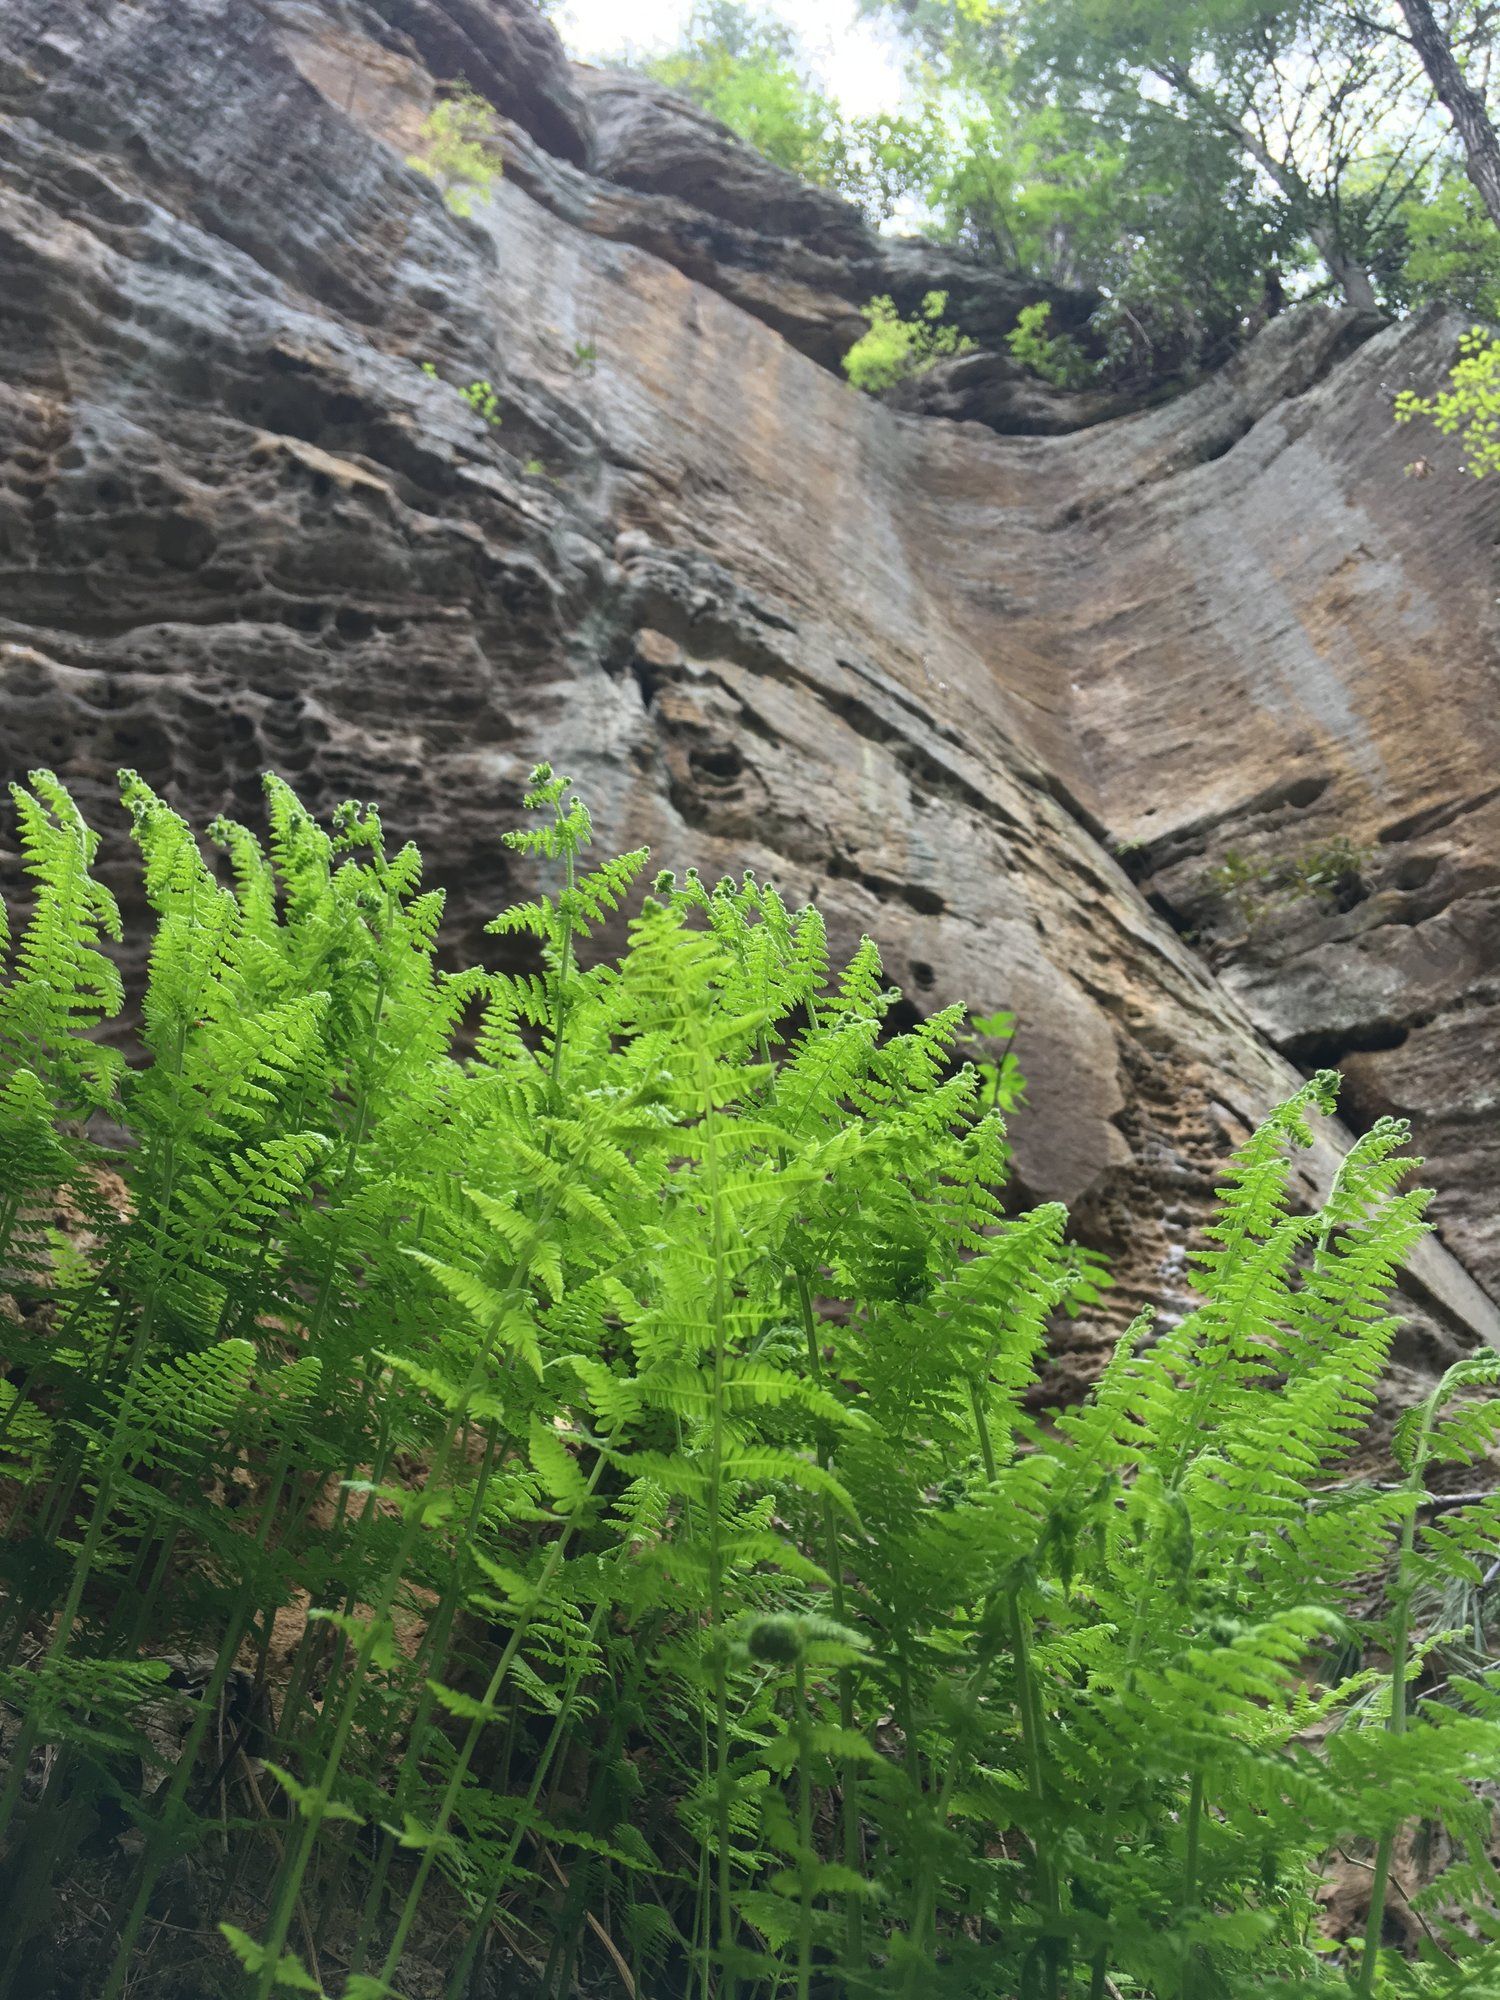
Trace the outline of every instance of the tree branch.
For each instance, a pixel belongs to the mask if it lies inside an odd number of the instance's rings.
[[[1430,0],[1396,0],[1411,32],[1411,39],[1438,96],[1443,103],[1464,146],[1468,175],[1484,202],[1492,220],[1500,227],[1500,142],[1482,97],[1469,85],[1431,7]]]

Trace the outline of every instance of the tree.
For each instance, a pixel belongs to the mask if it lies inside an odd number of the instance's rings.
[[[851,120],[811,73],[796,35],[784,23],[739,0],[698,0],[676,49],[645,61],[645,72],[704,107],[771,162],[854,201],[878,227],[930,170],[937,138],[930,118],[882,114]]]
[[[1464,147],[1468,173],[1493,222],[1500,227],[1500,141],[1482,95],[1470,85],[1458,61],[1453,42],[1439,24],[1429,0],[1397,0],[1410,32],[1411,42],[1432,83],[1434,91],[1447,110]]]
[[[1398,312],[1433,304],[1454,306],[1474,317],[1500,322],[1500,231],[1490,219],[1478,192],[1454,162],[1445,161],[1433,184],[1404,204],[1399,216],[1400,238],[1393,245],[1392,268],[1378,273],[1383,301]]]
[[[1319,257],[1332,284],[1350,305],[1373,310],[1378,303],[1370,270],[1382,237],[1392,227],[1399,204],[1411,193],[1434,148],[1421,131],[1422,103],[1413,101],[1410,74],[1389,38],[1354,10],[1306,4],[1273,9],[1239,0],[1189,8],[1124,0],[1071,0],[1083,36],[1102,36],[1146,86],[1165,86],[1188,119],[1221,132],[1281,196]],[[1361,171],[1376,152],[1384,156],[1377,176]],[[1393,124],[1403,129],[1396,144],[1386,143]]]
[[[1281,270],[1300,255],[1287,204],[1261,185],[1245,160],[1221,135],[1188,122],[1170,104],[1060,90],[1044,100],[1010,69],[955,69],[949,77],[951,142],[926,190],[934,228],[972,252],[1050,283],[1099,293],[1093,324],[1105,373],[1119,385],[1210,365],[1232,349],[1248,326],[1273,308]]]
[[[1009,68],[1021,95],[1034,102],[1073,103],[1108,132],[1125,131],[1136,144],[1170,110],[1204,147],[1211,139],[1237,153],[1255,178],[1261,200],[1278,208],[1323,264],[1330,284],[1351,304],[1371,308],[1378,303],[1370,268],[1399,208],[1419,183],[1437,143],[1424,122],[1428,93],[1416,85],[1405,48],[1382,24],[1335,0],[1194,0],[969,0],[887,0],[932,50],[959,62]],[[1377,178],[1364,171],[1378,153],[1385,169]]]

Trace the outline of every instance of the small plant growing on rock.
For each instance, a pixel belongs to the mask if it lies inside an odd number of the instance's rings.
[[[974,342],[944,321],[949,294],[936,289],[926,294],[918,313],[909,319],[902,318],[891,296],[877,296],[862,310],[869,328],[842,359],[845,372],[854,388],[874,395],[921,374],[938,360],[973,350]]]
[[[469,406],[487,425],[498,427],[502,421],[497,393],[489,380],[474,380],[460,389],[459,394]]]
[[[503,422],[498,395],[492,383],[484,379],[477,379],[457,388],[456,394],[487,424],[497,428]],[[422,372],[434,380],[442,380],[434,363],[422,363]]]
[[[981,1102],[986,1109],[1008,1116],[1022,1106],[1025,1100],[1025,1080],[1013,1049],[1019,1023],[1015,1014],[1008,1010],[1000,1010],[988,1015],[972,1014],[968,1025],[976,1037],[1001,1044],[1000,1052],[994,1060],[977,1060],[975,1066],[981,1080]]]
[[[464,85],[434,107],[421,127],[422,150],[407,157],[407,164],[437,183],[450,210],[461,217],[471,216],[476,201],[486,196],[503,171],[497,113],[485,98]]]
[[[1369,850],[1361,847],[1344,835],[1337,835],[1327,842],[1302,854],[1293,863],[1293,892],[1329,896],[1336,900],[1348,898],[1357,900],[1363,889],[1362,875],[1370,860]]]
[[[1086,386],[1095,371],[1077,341],[1068,335],[1050,333],[1051,307],[1045,300],[1021,308],[1016,325],[1006,337],[1007,346],[1013,358],[1030,372],[1058,389],[1077,390]]]
[[[1254,858],[1230,849],[1218,865],[1204,873],[1203,887],[1232,905],[1247,926],[1253,926],[1275,905],[1322,897],[1340,908],[1350,908],[1364,895],[1363,870],[1368,866],[1369,852],[1341,834],[1324,843],[1293,856]]]
[[[1500,471],[1500,340],[1478,326],[1461,338],[1459,359],[1452,370],[1449,389],[1427,398],[1409,390],[1399,393],[1395,406],[1396,422],[1405,424],[1421,416],[1429,417],[1442,434],[1460,436],[1466,453],[1465,469],[1476,478]]]
[[[1266,908],[1266,898],[1263,892],[1271,871],[1271,863],[1251,859],[1237,850],[1229,850],[1219,864],[1205,872],[1202,885],[1210,892],[1221,897],[1234,908],[1246,925],[1254,925]]]

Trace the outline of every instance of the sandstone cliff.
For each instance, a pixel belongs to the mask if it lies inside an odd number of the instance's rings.
[[[518,0],[10,0],[0,36],[0,746],[7,771],[50,763],[105,823],[115,767],[134,764],[191,814],[256,813],[258,772],[280,770],[314,803],[373,796],[449,890],[454,947],[481,951],[481,924],[511,888],[498,840],[538,754],[576,774],[608,843],[649,841],[663,864],[758,870],[831,911],[839,944],[873,932],[912,1009],[961,999],[1016,1008],[1031,1105],[1016,1134],[1024,1189],[1072,1203],[1082,1232],[1118,1259],[1118,1303],[1182,1301],[1185,1253],[1224,1150],[1308,1062],[1345,1062],[1355,1118],[1405,1111],[1430,1159],[1442,1237],[1418,1262],[1405,1360],[1414,1367],[1500,1330],[1495,1061],[1500,1047],[1500,741],[1493,558],[1500,496],[1389,422],[1394,389],[1439,377],[1456,332],[1440,319],[1394,328],[1316,308],[1275,323],[1232,368],[1171,403],[1071,432],[991,358],[930,405],[984,424],[889,409],[854,395],[833,369],[871,292],[948,287],[963,323],[992,350],[1030,292],[1010,279],[873,237],[847,208],[766,169],[705,120],[627,80],[569,68],[547,26]],[[462,73],[506,115],[507,176],[466,221],[405,164],[439,81]],[[1330,887],[1238,903],[1212,876],[1237,854],[1256,880],[1342,842]],[[493,381],[504,421],[488,427],[453,385]],[[1087,1328],[1058,1357],[1058,1386],[1090,1360]],[[1425,448],[1432,476],[1402,477]]]

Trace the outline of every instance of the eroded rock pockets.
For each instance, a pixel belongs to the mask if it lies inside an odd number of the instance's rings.
[[[1494,726],[1482,569],[1495,523],[1471,494],[1441,532],[1423,525],[1385,420],[1387,385],[1441,366],[1442,326],[1383,333],[1319,311],[1276,330],[1234,370],[1174,404],[1064,436],[1016,435],[893,412],[854,395],[827,364],[872,276],[860,259],[918,254],[876,245],[793,184],[780,211],[717,132],[665,187],[632,187],[623,86],[574,73],[529,8],[487,0],[360,5],[148,0],[67,26],[47,0],[14,0],[0,34],[0,632],[5,764],[54,766],[104,825],[116,766],[133,764],[200,822],[222,808],[253,817],[263,768],[290,776],[313,806],[374,796],[448,889],[454,951],[483,951],[483,921],[515,887],[498,838],[538,755],[575,772],[611,845],[650,841],[664,865],[756,870],[829,908],[836,951],[872,932],[911,1007],[1012,1005],[1032,1100],[1016,1131],[1020,1189],[1065,1198],[1118,1264],[1111,1319],[1142,1297],[1186,1304],[1184,1245],[1208,1209],[1214,1159],[1291,1083],[1296,1034],[1323,1031],[1296,969],[1316,949],[1328,983],[1359,991],[1361,956],[1396,965],[1358,912],[1444,904],[1403,928],[1421,953],[1446,912],[1479,909],[1495,834],[1483,802],[1439,824],[1445,801],[1479,797]],[[1283,839],[1283,818],[1317,841],[1399,827],[1368,897],[1294,915],[1322,930],[1219,952],[1186,887],[1232,840]],[[507,177],[466,221],[404,163],[439,82],[461,69],[506,116]],[[1411,1290],[1412,1363],[1494,1332],[1494,1313],[1455,1258],[1431,1247]],[[1437,1012],[1404,1042],[1356,1057],[1392,1063],[1377,1086],[1436,1130],[1478,1042],[1442,1044]],[[1496,1163],[1432,1149],[1448,1239],[1484,1275],[1491,1252],[1478,1206]],[[1450,984],[1481,1040],[1489,1017],[1482,974],[1455,955]],[[1062,1386],[1082,1380],[1100,1347],[1098,1326],[1059,1347]],[[965,310],[1013,313],[1020,293],[989,275]],[[496,385],[498,427],[458,394],[473,379]],[[1407,1022],[1418,974],[1381,1006]]]

